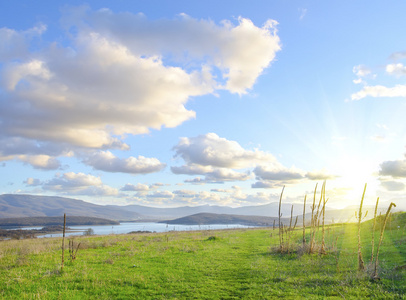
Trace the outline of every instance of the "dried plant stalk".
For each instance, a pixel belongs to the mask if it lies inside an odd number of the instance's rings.
[[[373,262],[374,256],[374,240],[376,225],[376,218],[378,206],[379,201],[379,197],[378,197],[376,202],[374,214],[373,228],[372,231],[371,248],[372,248],[371,253],[371,262]]]
[[[328,200],[326,200],[325,195],[325,191],[326,181],[324,181],[321,192],[323,200],[322,213],[322,242],[320,250],[320,254],[326,254],[325,247],[325,207]]]
[[[304,247],[306,243],[305,232],[306,228],[305,221],[305,217],[306,205],[306,201],[307,195],[305,195],[304,199],[303,214],[303,242],[302,240],[303,244],[303,248]]]
[[[385,217],[381,230],[379,242],[377,248],[376,258],[375,259],[374,272],[372,276],[373,279],[375,280],[379,280],[378,271],[377,272],[378,264],[379,251],[383,238],[383,236],[387,220],[391,210],[392,206],[396,207],[395,203],[391,202],[386,213]]]
[[[317,185],[319,184],[316,184],[314,192],[313,203],[311,207],[312,211],[311,216],[311,235],[309,249],[309,253],[313,253],[315,234],[315,229],[316,219],[314,211],[315,211],[315,203],[316,199]]]
[[[278,217],[279,239],[280,243],[280,252],[284,251],[283,250],[283,228],[281,226],[281,203],[284,190],[285,186],[284,185],[280,196],[279,204]]]
[[[362,255],[361,236],[361,228],[362,212],[362,208],[367,184],[365,184],[364,190],[362,196],[359,210],[358,217],[358,264],[359,262],[358,269],[359,271],[363,271],[365,268],[365,267]]]

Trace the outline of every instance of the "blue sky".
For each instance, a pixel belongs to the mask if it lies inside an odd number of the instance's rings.
[[[1,1],[0,10],[0,193],[22,193],[66,196],[101,204],[139,204],[152,206],[211,205],[241,206],[262,204],[276,201],[284,185],[286,201],[301,202],[305,194],[310,195],[316,184],[327,180],[327,194],[330,206],[339,208],[359,203],[364,183],[368,184],[366,204],[373,204],[378,196],[382,203],[392,201],[406,209],[406,131],[406,40],[404,36],[406,3],[402,1],[373,2],[369,1],[220,1],[57,1]]]

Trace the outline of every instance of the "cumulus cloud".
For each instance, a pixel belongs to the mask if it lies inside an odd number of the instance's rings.
[[[121,159],[117,157],[109,151],[100,151],[85,159],[84,163],[91,166],[95,169],[104,171],[109,172],[118,172],[136,174],[144,174],[156,172],[160,171],[165,168],[166,164],[162,163],[156,158],[147,158],[142,156],[134,157],[130,157],[125,159]]]
[[[239,172],[233,169],[242,169],[255,166],[259,163],[277,161],[271,154],[258,150],[245,150],[240,144],[235,141],[231,141],[220,137],[214,133],[210,133],[190,138],[181,138],[178,144],[173,148],[175,151],[175,157],[180,157],[187,163],[182,166],[174,166],[170,168],[174,174],[199,175],[205,175],[204,179],[200,178],[194,180],[194,184],[198,180],[199,183],[206,182],[243,181],[250,179],[251,175],[249,171],[243,172]],[[191,182],[189,180],[184,182]]]
[[[57,160],[56,156],[60,156],[69,157],[73,155],[73,152],[68,150],[64,145],[57,145],[47,142],[35,142],[37,141],[16,137],[0,138],[0,161],[5,160],[11,160],[13,159],[28,164],[37,169],[48,170],[53,170],[61,168],[60,162]]]
[[[353,67],[353,72],[356,76],[360,77],[364,77],[370,74],[371,74],[372,71],[367,67],[363,65],[358,65]]]
[[[271,189],[282,186],[283,184],[277,182],[269,181],[257,181],[250,186],[253,188],[260,188]]]
[[[265,180],[272,180],[285,181],[303,179],[304,177],[303,172],[295,168],[275,168],[274,166],[270,165],[266,165],[262,166],[257,166],[253,171],[258,179]]]
[[[232,181],[245,181],[251,178],[250,172],[238,172],[233,170],[222,168],[220,168],[206,174],[205,181],[213,182]]]
[[[379,175],[384,176],[390,176],[394,178],[406,178],[406,160],[396,160],[392,161],[387,161],[383,162],[380,166]]]
[[[174,174],[197,175],[204,175],[204,178],[198,177],[191,180],[184,180],[188,183],[222,183],[228,181],[245,181],[253,178],[252,173],[247,168],[254,167],[253,172],[259,180],[291,181],[305,178],[304,173],[294,168],[287,168],[281,165],[272,154],[255,149],[253,150],[245,150],[238,142],[219,137],[216,133],[210,133],[190,138],[181,138],[178,144],[173,148],[175,151],[175,157],[181,157],[187,164],[180,166],[172,166],[171,169]],[[236,170],[246,169],[241,172]]]
[[[30,41],[36,38],[41,36],[44,31],[46,30],[46,26],[42,24],[29,29],[24,31],[17,31],[12,29],[6,28],[0,28],[0,61],[7,61],[24,58],[29,55],[29,45]]]
[[[174,196],[174,194],[172,192],[168,191],[155,191],[154,193],[150,194],[147,195],[147,198],[168,198],[172,199]]]
[[[202,175],[213,171],[213,167],[209,166],[203,166],[192,163],[189,165],[177,166],[173,166],[171,167],[171,171],[175,174],[197,175]]]
[[[192,179],[187,179],[184,181],[185,183],[198,184],[205,184],[206,182],[207,181],[203,178],[200,177],[196,177]]]
[[[37,169],[50,170],[55,170],[60,168],[61,166],[59,161],[55,158],[51,157],[47,155],[20,155],[19,154],[18,159],[29,164],[33,167]]]
[[[277,162],[276,163],[260,165],[254,168],[253,172],[256,176],[257,182],[251,185],[252,188],[270,188],[268,189],[279,187],[283,185],[296,183],[303,180],[307,178],[313,180],[311,171],[307,174],[303,171],[294,167],[288,168]],[[321,174],[314,173],[314,178],[317,176],[321,176]]]
[[[81,173],[67,172],[52,179],[43,183],[42,186],[43,190],[57,192],[60,194],[75,195],[102,196],[114,196],[118,195],[118,190],[109,186],[103,184],[101,178],[88,174]]]
[[[306,177],[311,180],[326,180],[335,179],[337,176],[330,174],[325,170],[323,168],[322,170],[314,171],[306,173],[305,177]]]
[[[194,117],[196,113],[184,107],[191,97],[212,93],[219,89],[226,89],[233,93],[243,94],[252,87],[258,76],[271,64],[280,48],[280,43],[276,28],[276,21],[269,20],[260,28],[247,19],[239,18],[236,25],[227,20],[219,24],[206,20],[199,20],[184,15],[172,20],[149,20],[141,14],[115,13],[107,9],[92,11],[85,7],[65,9],[63,17],[63,23],[71,40],[68,46],[56,43],[38,44],[35,52],[29,52],[31,40],[45,31],[47,26],[40,26],[21,33],[4,27],[0,31],[0,58],[2,62],[0,73],[2,92],[0,96],[0,139],[19,138],[32,142],[62,145],[69,150],[76,148],[129,150],[129,146],[123,141],[128,134],[140,134],[163,127],[175,127]],[[125,172],[135,172],[132,168],[126,169],[127,162],[115,161],[113,170],[124,168]],[[102,168],[111,168],[98,162]]]
[[[133,191],[142,192],[149,191],[149,186],[144,184],[139,183],[135,185],[131,184],[127,183],[129,184],[125,184],[120,190],[121,191]]]
[[[405,59],[406,57],[406,51],[401,51],[399,52],[395,52],[391,54],[389,58],[396,61],[398,60]]]
[[[406,65],[405,67],[402,63],[399,63],[395,64],[390,64],[386,66],[386,72],[389,74],[399,76],[406,75]]]
[[[24,181],[24,185],[25,184],[28,186],[37,186],[41,185],[41,181],[39,179],[31,178],[32,177],[28,178]]]
[[[265,68],[274,60],[276,52],[280,50],[280,43],[276,28],[278,23],[274,20],[269,20],[261,27],[257,27],[248,19],[239,17],[237,26],[225,19],[220,26],[209,20],[197,20],[185,14],[180,14],[177,19],[149,21],[144,14],[116,13],[106,9],[93,12],[83,9],[70,11],[76,15],[64,24],[79,28],[83,31],[94,31],[95,29],[105,37],[118,43],[126,45],[131,51],[140,55],[160,55],[164,52],[174,53],[173,59],[180,61],[190,60],[191,58],[199,60],[201,64],[215,67],[219,69],[226,81],[223,87],[235,93],[243,93],[253,85],[256,79]]]
[[[372,97],[378,98],[379,97],[406,97],[406,85],[397,85],[393,87],[388,87],[380,85],[375,85],[377,86],[365,86],[362,90],[355,93],[351,95],[351,99],[354,100],[359,100],[369,96]]]
[[[157,189],[166,185],[164,184],[159,182],[158,183],[154,183],[149,186],[150,189]],[[170,184],[166,184],[167,185],[168,185]]]
[[[385,85],[377,84],[379,85],[368,85],[363,79],[367,77],[375,79],[377,77],[376,74],[372,74],[371,69],[367,67],[362,65],[358,65],[353,68],[353,73],[359,77],[355,80],[353,82],[357,84],[362,83],[364,84],[363,88],[359,91],[351,95],[351,100],[360,100],[364,98],[369,97],[380,98],[385,97],[389,98],[394,97],[406,97],[406,87],[403,83],[399,84],[389,87]],[[402,63],[396,63],[387,64],[385,68],[386,74],[393,75],[397,77],[401,76],[406,75],[406,66]],[[399,52],[393,53],[390,57],[391,59],[396,61],[405,58],[405,52]]]
[[[175,195],[181,197],[191,198],[195,198],[196,196],[196,192],[189,190],[177,190],[172,193]]]
[[[270,154],[259,150],[246,150],[239,145],[236,141],[231,141],[224,138],[220,138],[216,133],[209,133],[204,135],[200,135],[192,138],[181,138],[178,144],[173,148],[176,152],[175,157],[182,157],[189,166],[207,166],[223,168],[240,168],[251,167],[258,163],[277,160]]]
[[[405,190],[406,185],[402,182],[390,180],[388,181],[381,181],[381,185],[388,191],[401,191]]]

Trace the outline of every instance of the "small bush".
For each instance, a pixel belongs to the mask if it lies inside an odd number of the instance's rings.
[[[93,229],[92,228],[88,228],[87,230],[83,232],[83,235],[86,236],[90,236],[95,234]]]

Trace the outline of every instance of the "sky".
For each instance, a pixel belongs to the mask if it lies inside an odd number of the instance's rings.
[[[401,208],[406,209],[406,57],[405,19],[406,2],[401,1],[115,1],[0,1],[0,194],[27,194],[69,197],[103,205],[111,204],[122,205],[136,204],[158,207],[210,205],[245,206],[277,202],[284,185],[284,201],[301,203],[306,195],[312,200],[315,187],[319,190],[325,180],[328,206],[336,208],[358,205],[366,183],[365,205],[374,205],[378,196],[382,206],[394,201]]]

